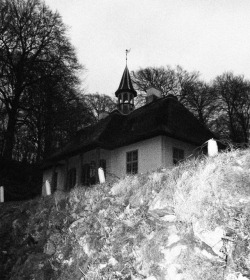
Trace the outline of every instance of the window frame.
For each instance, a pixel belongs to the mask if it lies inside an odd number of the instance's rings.
[[[133,174],[138,174],[138,170],[139,156],[138,149],[134,150],[131,151],[127,152],[126,153],[126,174],[135,175]]]

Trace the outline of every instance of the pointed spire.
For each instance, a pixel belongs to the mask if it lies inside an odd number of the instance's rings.
[[[126,52],[126,67],[127,65],[127,56],[131,49],[128,50],[127,48],[125,52]]]
[[[126,65],[125,69],[123,73],[119,87],[115,93],[115,96],[118,97],[119,93],[124,92],[131,92],[134,96],[135,98],[137,95],[137,93],[133,87],[132,81],[130,75],[127,65]]]

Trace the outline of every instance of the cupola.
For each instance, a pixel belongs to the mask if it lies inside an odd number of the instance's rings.
[[[123,73],[119,87],[115,93],[115,95],[118,99],[118,105],[117,103],[118,109],[118,110],[122,112],[124,114],[128,114],[134,110],[134,99],[137,95],[137,93],[133,87],[132,82],[127,65],[126,65],[125,69]]]

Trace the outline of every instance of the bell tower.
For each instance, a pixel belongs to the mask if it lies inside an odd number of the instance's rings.
[[[116,92],[115,91],[115,95],[118,99],[118,103],[117,106],[119,111],[120,111],[124,114],[128,114],[134,110],[134,97],[138,96],[137,95],[137,93],[133,87],[131,79],[127,65],[127,56],[128,50],[126,50],[126,66],[124,70],[120,84]]]

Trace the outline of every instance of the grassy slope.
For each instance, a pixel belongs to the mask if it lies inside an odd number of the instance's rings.
[[[0,270],[1,279],[36,279],[40,280],[59,279],[147,279],[205,279],[222,279],[227,273],[236,279],[240,275],[250,277],[250,150],[221,153],[215,159],[206,157],[187,162],[171,170],[162,170],[149,174],[126,178],[111,184],[98,185],[90,189],[77,188],[66,194],[57,192],[53,196],[20,203],[7,203],[0,205],[1,224],[0,229],[0,255],[1,259]],[[227,260],[223,254],[216,254],[212,247],[200,240],[197,232],[212,232],[218,228],[223,230],[224,234],[235,241]]]

